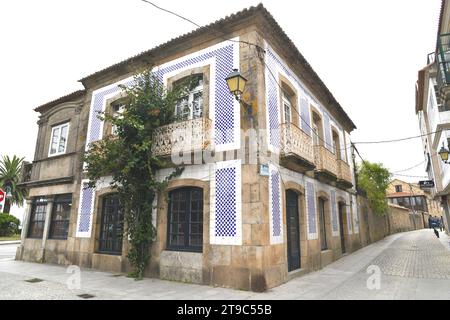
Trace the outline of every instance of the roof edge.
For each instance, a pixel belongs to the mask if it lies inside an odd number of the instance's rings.
[[[85,88],[81,90],[78,90],[70,93],[66,95],[41,105],[35,108],[34,111],[42,113],[44,111],[61,103],[67,102],[77,98],[82,97],[86,92]]]

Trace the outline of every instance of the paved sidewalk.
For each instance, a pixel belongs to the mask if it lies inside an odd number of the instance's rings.
[[[77,295],[84,294],[93,295],[92,299],[234,299],[242,300],[249,299],[450,299],[450,251],[440,242],[450,242],[449,238],[443,232],[440,239],[436,238],[432,230],[427,229],[393,235],[344,257],[317,272],[313,272],[262,293],[258,293],[206,286],[151,279],[136,281],[121,275],[87,269],[81,270],[81,288],[72,290],[67,288],[67,282],[71,276],[66,267],[61,266],[13,261],[13,255],[2,259],[2,254],[9,246],[12,253],[17,245],[0,246],[0,299],[82,299]],[[382,273],[380,279],[380,289],[369,290],[367,286],[368,275],[367,268],[372,265],[376,265]],[[35,278],[45,281],[31,283],[26,281]]]

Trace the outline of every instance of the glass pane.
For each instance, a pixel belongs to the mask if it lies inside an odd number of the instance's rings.
[[[50,154],[53,154],[57,152],[57,147],[59,139],[60,128],[57,128],[53,130],[53,133],[51,141],[51,147]]]
[[[61,133],[59,142],[58,153],[65,152],[66,142],[67,141],[68,125],[63,125],[65,126],[61,127]]]
[[[189,118],[190,112],[188,100],[190,98],[187,96],[183,97],[178,101],[178,102],[176,106],[176,114],[180,119],[184,120]]]
[[[201,91],[194,94],[192,105],[193,105],[193,118],[199,118],[203,116],[203,96]]]

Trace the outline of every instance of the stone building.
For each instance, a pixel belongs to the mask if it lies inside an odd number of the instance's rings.
[[[157,235],[151,249],[151,260],[145,275],[152,277],[260,291],[280,284],[295,276],[320,268],[361,246],[352,161],[349,150],[350,132],[357,128],[325,85],[264,6],[260,5],[242,11],[187,34],[81,79],[84,89],[34,109],[40,113],[39,131],[34,162],[25,166],[24,183],[30,190],[27,212],[17,259],[76,265],[117,272],[129,272],[126,238],[123,234],[123,213],[107,177],[94,188],[88,188],[83,170],[82,155],[90,144],[115,130],[98,119],[97,112],[107,110],[120,114],[123,109],[120,84],[131,84],[135,70],[151,69],[167,87],[188,75],[197,75],[197,87],[177,106],[177,112],[182,112],[185,120],[160,128],[154,140],[159,141],[152,151],[160,157],[173,157],[173,150],[180,147],[184,154],[212,154],[211,159],[185,165],[183,174],[170,182],[166,194],[160,194],[155,204],[154,217]],[[235,68],[248,80],[243,99],[251,108],[245,108],[229,93],[225,78]],[[160,170],[159,176],[162,180],[172,169]],[[182,143],[180,137],[189,138]]]
[[[393,179],[389,185],[386,194],[389,203],[407,208],[415,212],[426,213],[432,216],[437,216],[441,218],[443,211],[440,201],[434,199],[430,191],[426,189],[422,189],[415,183],[410,183],[397,179]]]
[[[417,115],[421,132],[425,164],[425,168],[428,173],[429,179],[434,181],[435,187],[430,190],[433,197],[442,202],[444,210],[444,220],[447,232],[450,220],[449,202],[450,184],[450,164],[443,162],[439,156],[439,152],[442,147],[449,149],[450,145],[450,97],[450,1],[446,0],[442,0],[441,8],[437,30],[436,46],[433,52],[428,55],[427,60],[427,66],[422,69],[418,72],[418,79],[416,85],[416,100],[415,111]]]

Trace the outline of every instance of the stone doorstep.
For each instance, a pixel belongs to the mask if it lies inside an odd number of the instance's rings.
[[[17,240],[13,241],[0,241],[0,245],[7,245],[16,244],[20,244],[21,242],[20,240]]]

